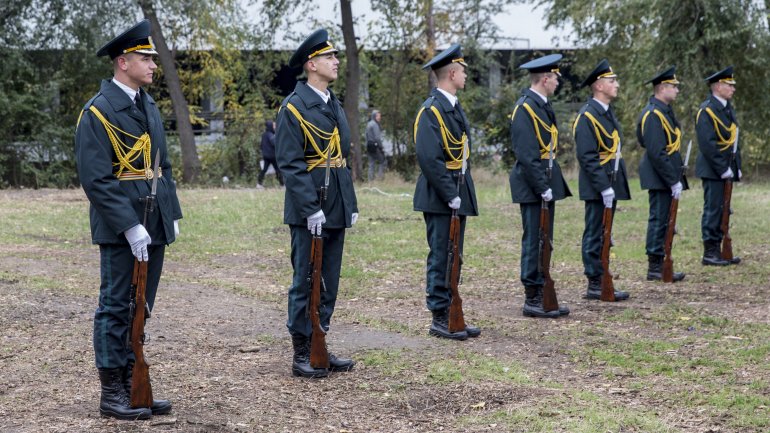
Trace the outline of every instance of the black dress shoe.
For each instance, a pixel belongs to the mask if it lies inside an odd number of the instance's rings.
[[[325,368],[315,368],[310,365],[310,338],[300,335],[292,335],[292,344],[294,349],[294,353],[292,365],[292,372],[293,376],[309,378],[322,378],[328,376],[329,370]]]
[[[741,263],[741,258],[739,257],[733,257],[732,259],[728,260],[729,264],[737,264]]]
[[[329,365],[330,363],[329,371],[334,372],[346,372],[352,370],[356,362],[351,359],[340,358],[329,352]]]
[[[467,334],[469,338],[475,338],[479,336],[480,336],[481,332],[480,328],[478,327],[473,326],[466,323],[465,327],[465,331]]]
[[[165,415],[170,413],[172,409],[172,403],[168,400],[156,400],[154,398],[151,407],[152,415]],[[123,370],[122,379],[126,393],[130,399],[132,382],[134,361],[130,361]]]
[[[101,385],[100,414],[106,417],[111,417],[122,420],[145,420],[151,418],[152,412],[150,408],[132,408],[130,404],[130,399],[123,386],[122,376],[123,372],[123,368],[116,368],[112,369],[98,369]]]

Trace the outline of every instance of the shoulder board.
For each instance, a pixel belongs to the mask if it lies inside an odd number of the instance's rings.
[[[285,97],[281,104],[281,108],[285,108],[288,103],[293,96],[295,96],[296,92],[297,91],[293,91],[286,97]]]
[[[526,95],[522,95],[516,102],[515,105],[521,105],[525,102],[528,97]]]
[[[425,108],[429,108],[430,107],[434,104],[435,100],[435,96],[431,95],[431,96],[427,98],[424,102],[422,106]]]
[[[707,99],[701,104],[699,108],[702,109],[704,109],[710,105],[710,99]]]
[[[101,96],[101,92],[97,92],[91,99],[87,101],[83,108],[83,111],[88,111],[91,106],[92,106],[94,101],[100,96]]]

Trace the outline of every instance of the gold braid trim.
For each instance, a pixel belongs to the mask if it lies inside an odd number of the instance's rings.
[[[612,134],[609,134],[606,130],[590,112],[587,111],[583,113],[592,124],[596,137],[598,145],[598,149],[600,156],[600,165],[604,165],[611,160],[615,158],[620,140],[620,138],[617,130],[613,130]],[[603,136],[612,140],[612,147],[607,147],[602,137]],[[575,134],[576,128],[581,115],[578,115],[573,125],[573,135]]]
[[[308,165],[307,170],[308,172],[320,165],[325,163],[328,158],[335,160],[341,159],[341,148],[339,131],[337,127],[330,133],[322,130],[311,123],[305,120],[298,110],[289,102],[286,106],[297,119],[304,134],[304,150],[306,150],[309,142],[318,158],[309,159],[306,155],[306,161]],[[325,150],[321,149],[314,136],[321,140],[328,143]]]
[[[118,161],[112,163],[113,167],[118,167],[115,177],[120,177],[125,171],[134,175],[144,177],[146,180],[152,178],[151,159],[151,142],[149,134],[146,132],[138,137],[122,130],[109,122],[95,106],[91,105],[89,109],[103,125],[110,141]],[[134,144],[130,146],[120,139],[119,132],[130,138],[136,140]],[[136,168],[131,164],[143,156],[144,167],[140,169]],[[82,111],[78,119],[79,124],[84,111]]]
[[[673,128],[664,115],[660,110],[654,109],[649,111],[643,116],[641,124],[642,133],[644,132],[645,122],[650,113],[654,113],[660,119],[662,126],[667,138],[666,153],[670,155],[680,150],[681,146],[681,131],[679,127]],[[672,133],[676,137],[672,141]]]
[[[540,146],[540,159],[549,159],[551,150],[552,150],[555,157],[556,153],[558,140],[558,129],[555,124],[550,126],[541,119],[527,103],[523,103],[524,108],[528,111],[533,122],[534,128],[536,133],[536,137]],[[545,144],[542,138],[538,124],[552,136],[549,144]],[[516,113],[520,106],[517,104],[511,116],[511,121],[513,121]]]
[[[725,152],[732,146],[736,138],[736,132],[737,126],[734,122],[728,127],[719,119],[710,107],[706,107],[705,110],[712,120],[715,132],[717,136],[717,144],[721,146],[720,152]],[[728,138],[724,137],[721,132],[720,126],[730,134]],[[703,110],[701,108],[696,115],[696,125]]]
[[[436,117],[439,123],[444,149],[449,156],[450,160],[445,162],[447,169],[454,170],[462,169],[463,155],[465,154],[467,145],[467,137],[465,131],[460,139],[453,136],[446,126],[440,113],[435,106],[429,107]],[[414,139],[416,144],[418,122],[426,107],[422,107],[417,114],[414,125]],[[460,150],[460,158],[455,157],[453,151],[457,151]],[[451,144],[455,146],[450,146]]]

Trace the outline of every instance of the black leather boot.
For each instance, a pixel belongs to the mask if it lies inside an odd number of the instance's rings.
[[[525,302],[522,311],[523,315],[527,317],[550,318],[556,318],[561,316],[560,311],[556,310],[547,312],[543,310],[542,288],[538,286],[525,286]]]
[[[309,378],[322,378],[328,376],[328,369],[322,368],[313,368],[310,364],[310,338],[300,335],[292,335],[292,343],[294,351],[292,367],[292,374],[295,376],[299,376]]]
[[[152,415],[151,408],[131,408],[129,397],[124,388],[122,380],[123,369],[118,368],[112,369],[98,369],[101,386],[100,413],[102,416],[111,417],[123,420],[143,420],[150,419]]]
[[[586,294],[584,295],[584,299],[592,299],[599,300],[601,297],[601,277],[588,277],[588,281],[587,290]],[[617,290],[614,291],[615,300],[620,301],[628,299],[630,296],[628,292]]]
[[[719,242],[709,241],[704,241],[704,254],[702,260],[702,265],[709,266],[726,266],[730,264],[730,261],[722,259],[721,254],[721,250]]]
[[[432,311],[433,318],[429,333],[429,334],[440,338],[444,338],[456,340],[464,340],[468,338],[468,334],[465,330],[457,332],[450,332],[448,328],[448,309],[441,309]]]
[[[154,398],[151,407],[152,415],[165,415],[170,413],[172,409],[172,403],[168,400],[156,400]],[[126,392],[130,400],[134,361],[129,361],[128,365],[123,369],[122,376],[122,381]]]
[[[329,352],[329,362],[330,366],[329,371],[334,372],[346,372],[352,370],[356,362],[351,359],[340,358],[333,354]]]
[[[662,280],[662,272],[663,268],[664,256],[648,255],[648,264],[647,281],[658,281]],[[685,274],[681,272],[673,272],[673,282],[681,281],[685,278]]]

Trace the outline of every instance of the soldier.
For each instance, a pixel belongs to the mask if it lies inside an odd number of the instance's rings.
[[[682,136],[679,123],[670,104],[675,100],[679,92],[678,86],[679,82],[675,75],[675,67],[670,67],[644,84],[653,83],[654,94],[640,115],[637,124],[637,138],[640,144],[645,150],[639,166],[641,188],[649,192],[649,213],[646,243],[646,252],[648,256],[648,264],[647,281],[661,280],[664,255],[664,242],[667,229],[672,198],[679,199],[682,189],[688,189],[687,179],[682,172],[683,160],[680,151]],[[673,282],[682,281],[686,274],[674,271]]]
[[[704,194],[704,203],[702,219],[702,237],[704,245],[703,265],[720,266],[740,263],[740,257],[734,257],[730,260],[723,259],[720,244],[724,235],[721,229],[722,210],[724,201],[724,185],[727,178],[736,182],[742,179],[740,146],[732,157],[733,146],[738,136],[736,115],[730,102],[735,91],[735,83],[732,65],[704,79],[708,82],[711,92],[710,97],[700,105],[696,118],[696,130],[699,148],[699,153],[696,163],[696,175],[702,179]]]
[[[141,87],[152,84],[152,76],[156,66],[152,56],[156,54],[150,35],[150,23],[145,19],[107,43],[97,52],[97,56],[111,56],[115,77],[102,81],[100,91],[84,105],[76,131],[75,148],[79,180],[90,202],[90,219],[92,242],[99,245],[101,282],[98,307],[95,313],[93,339],[95,358],[101,384],[100,413],[104,416],[130,420],[171,413],[171,403],[166,400],[154,400],[150,408],[132,408],[129,401],[134,355],[127,343],[130,321],[131,283],[135,259],[148,262],[146,298],[150,312],[153,307],[164,259],[165,246],[174,242],[179,233],[178,221],[182,216],[168,156],[162,119],[155,102]],[[160,172],[157,179],[157,206],[143,226],[144,204],[139,200],[150,195],[156,154],[159,154]]]
[[[424,65],[423,69],[431,68],[436,74],[438,83],[419,110],[414,125],[414,133],[417,157],[421,172],[417,181],[413,202],[414,211],[423,212],[427,230],[427,239],[430,250],[427,259],[426,303],[433,317],[429,334],[441,338],[460,340],[480,336],[480,329],[466,324],[465,330],[450,332],[448,328],[448,308],[451,302],[450,288],[446,287],[445,278],[447,267],[449,232],[452,209],[458,210],[461,222],[459,248],[462,253],[466,216],[477,216],[478,212],[474,186],[469,163],[465,175],[465,181],[460,186],[458,182],[464,160],[470,155],[471,145],[469,138],[470,126],[456,94],[465,85],[467,65],[463,58],[460,44],[453,44]]]
[[[582,240],[582,258],[584,266],[584,272],[588,279],[586,299],[599,299],[601,294],[601,278],[603,274],[600,255],[602,244],[602,216],[604,208],[611,208],[614,215],[617,200],[630,200],[630,191],[628,185],[624,161],[620,158],[618,171],[615,175],[613,183],[614,161],[622,145],[620,126],[610,106],[611,102],[617,97],[619,86],[616,75],[605,58],[594,69],[582,83],[583,87],[590,86],[592,96],[580,110],[573,126],[578,161],[580,166],[579,179],[579,198],[585,201],[585,227]],[[614,294],[616,300],[624,300],[630,298],[627,292],[616,290]]]
[[[292,339],[294,353],[292,367],[292,375],[313,378],[326,377],[330,371],[350,371],[355,364],[352,360],[337,357],[329,352],[330,369],[312,367],[309,362],[312,328],[306,313],[310,290],[308,281],[312,234],[323,235],[323,279],[325,286],[321,293],[320,323],[324,330],[328,332],[337,297],[346,227],[350,228],[358,218],[357,202],[351,174],[346,164],[346,158],[350,151],[350,131],[345,115],[338,99],[328,87],[338,76],[339,61],[336,56],[337,51],[330,42],[325,28],[312,33],[296,50],[288,63],[291,68],[304,70],[308,80],[297,82],[295,89],[282,103],[277,119],[276,150],[277,161],[285,182],[284,224],[289,225],[291,234],[291,259],[294,272],[293,281],[288,294],[288,314],[287,327]],[[327,158],[330,163],[328,197],[321,208],[319,189],[325,184]]]
[[[548,228],[549,236],[552,240],[556,200],[560,200],[572,195],[563,177],[559,164],[555,159],[558,140],[558,129],[554,112],[548,97],[553,96],[559,85],[559,64],[562,54],[552,54],[525,63],[519,68],[529,71],[531,87],[522,91],[521,99],[516,102],[511,118],[511,134],[512,146],[516,161],[509,177],[512,201],[520,204],[523,231],[521,249],[520,278],[525,290],[524,316],[554,318],[569,314],[567,306],[560,306],[559,310],[545,312],[543,308],[543,294],[544,276],[538,265],[540,247],[539,243],[541,200],[548,203],[551,224]],[[549,161],[552,157],[552,168],[549,169]]]

